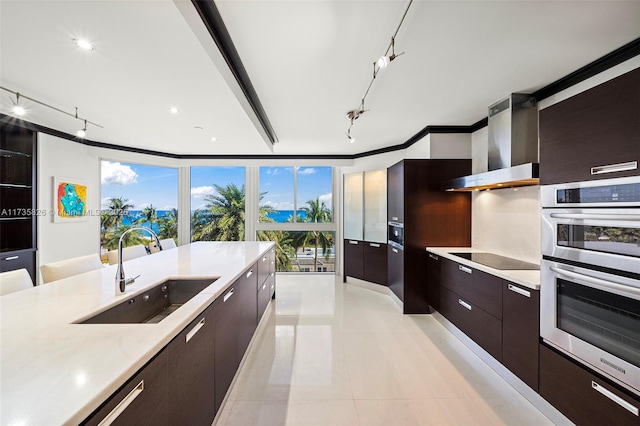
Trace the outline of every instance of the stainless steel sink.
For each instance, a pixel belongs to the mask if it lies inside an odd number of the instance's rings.
[[[216,281],[218,277],[207,277],[209,278],[185,279],[169,279],[160,283],[152,288],[115,306],[86,319],[76,322],[82,324],[113,324],[136,323],[158,323],[175,311],[181,306],[211,284]]]

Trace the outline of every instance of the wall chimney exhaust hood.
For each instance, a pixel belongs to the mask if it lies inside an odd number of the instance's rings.
[[[520,94],[514,93],[488,107],[488,172],[466,176],[449,180],[442,183],[442,189],[449,191],[474,191],[532,185],[537,185],[539,181],[538,152],[538,112],[535,98],[527,94]]]

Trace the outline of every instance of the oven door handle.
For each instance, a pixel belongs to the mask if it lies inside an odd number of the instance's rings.
[[[640,221],[640,215],[636,214],[610,214],[588,213],[551,213],[550,218],[561,219],[590,220],[626,221]]]
[[[577,279],[590,284],[597,288],[604,290],[616,290],[620,294],[629,294],[637,296],[640,296],[640,289],[632,286],[617,283],[609,280],[605,280],[580,273],[578,273],[553,266],[550,266],[549,269],[557,274],[572,278]]]

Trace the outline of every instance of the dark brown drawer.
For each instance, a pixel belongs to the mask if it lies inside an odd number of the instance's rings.
[[[469,337],[500,362],[502,358],[502,322],[459,295],[443,287],[441,290],[441,304],[442,314],[454,324]]]
[[[640,397],[635,396],[577,364],[546,346],[540,344],[540,394],[573,422],[579,425],[640,425],[640,417],[621,406],[626,405],[637,413],[640,408]],[[620,403],[613,401],[617,399]]]
[[[257,285],[259,289],[270,274],[270,270],[271,268],[269,252],[266,252],[257,262]]]
[[[447,259],[441,258],[441,285],[446,287],[493,316],[498,319],[502,319],[502,280],[497,277]]]

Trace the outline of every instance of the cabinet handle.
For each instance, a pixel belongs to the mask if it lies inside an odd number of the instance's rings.
[[[459,304],[470,311],[472,310],[472,306],[466,302],[461,299],[459,299],[458,302]]]
[[[10,257],[6,257],[4,260],[8,261],[13,260],[19,259],[19,256],[8,256]]]
[[[274,286],[275,287],[272,283],[270,290],[274,290]]]
[[[253,273],[253,269],[251,269],[248,273],[247,271],[246,278],[249,278]]]
[[[205,318],[203,317],[193,328],[192,330],[187,333],[186,338],[186,342],[190,342],[189,341],[205,324]]]
[[[267,283],[263,284],[262,289],[263,290],[267,289],[266,288],[266,284]]]
[[[626,171],[635,170],[639,167],[637,161],[633,161],[631,162],[619,163],[615,164],[607,165],[592,167],[591,170],[591,174],[594,175],[608,173]]]
[[[434,260],[439,260],[438,256],[434,255],[430,253],[428,254],[429,258],[430,258]]]
[[[144,388],[144,379],[112,410],[97,426],[106,426],[111,425],[128,406],[143,392]]]
[[[638,407],[635,406],[616,395],[607,389],[600,385],[594,381],[592,381],[592,388],[601,394],[608,398],[633,414],[637,416],[640,416]]]
[[[531,293],[528,291],[520,288],[511,284],[508,284],[508,289],[514,292],[529,298],[531,297]]]
[[[358,245],[358,241],[350,240],[349,239],[349,244],[356,245]]]
[[[374,247],[377,248],[381,247],[381,245],[377,243],[370,243],[370,245],[369,243],[370,247]]]
[[[232,296],[233,296],[234,289],[233,288],[224,296],[223,301],[224,302],[225,302]]]
[[[392,250],[394,253],[398,253],[398,250],[396,248],[392,248]]]
[[[262,259],[263,263],[264,262],[268,259],[267,258],[265,255]]]
[[[469,274],[472,274],[472,269],[464,266],[463,265],[459,265],[459,270]]]

